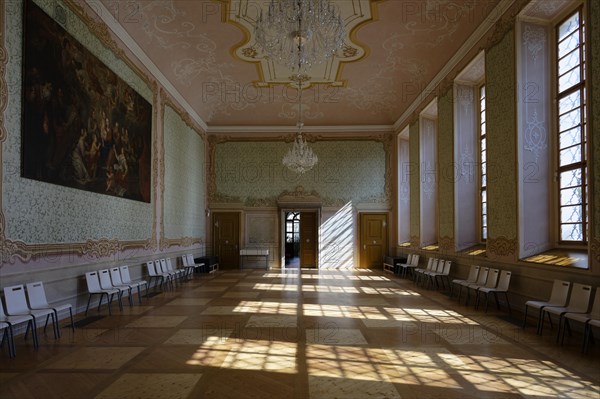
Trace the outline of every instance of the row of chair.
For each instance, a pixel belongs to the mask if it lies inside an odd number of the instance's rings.
[[[406,277],[409,271],[413,276],[414,278],[414,274],[413,272],[417,267],[418,269],[418,264],[420,259],[420,255],[418,254],[408,254],[406,263],[402,263],[398,264],[398,274],[403,277]]]
[[[11,358],[16,356],[16,348],[14,342],[14,331],[13,327],[20,324],[27,323],[25,338],[26,340],[31,329],[35,349],[39,349],[39,340],[37,334],[37,319],[45,316],[46,318],[44,329],[45,332],[50,318],[52,319],[55,340],[61,336],[58,320],[58,313],[64,310],[69,310],[72,330],[74,326],[72,310],[72,306],[68,304],[57,305],[51,306],[47,300],[43,283],[42,281],[26,284],[25,288],[23,285],[4,287],[4,297],[6,304],[6,313],[4,309],[4,305],[0,303],[0,327],[3,331],[1,346],[7,341],[9,352]]]
[[[435,286],[439,288],[438,278],[442,283],[443,288],[445,288],[444,279],[450,286],[449,276],[452,263],[450,260],[446,260],[435,258],[429,258],[427,266],[424,268],[414,268],[413,270],[414,280],[417,285],[421,283],[427,286],[435,284]]]
[[[502,270],[485,267],[481,267],[477,265],[472,265],[469,272],[467,279],[453,279],[450,294],[451,298],[453,295],[453,288],[455,284],[459,287],[458,297],[459,303],[463,286],[466,290],[466,304],[469,304],[470,295],[470,291],[473,290],[476,296],[475,304],[475,308],[478,308],[480,303],[480,294],[485,294],[485,310],[487,313],[488,305],[489,295],[493,293],[498,309],[501,307],[498,300],[498,294],[504,294],[507,306],[510,314],[511,310],[509,300],[507,295],[510,283],[512,272],[507,270]]]
[[[128,266],[120,266],[86,273],[86,281],[89,295],[85,313],[87,315],[92,297],[95,295],[100,295],[100,299],[98,305],[98,311],[100,310],[103,297],[106,297],[109,314],[111,314],[111,305],[114,295],[117,295],[120,310],[122,310],[122,296],[127,291],[131,307],[133,303],[132,289],[136,288],[138,292],[138,300],[141,305],[141,287],[145,287],[146,295],[148,295],[148,282],[145,280],[140,280],[134,281],[131,279]]]
[[[172,287],[179,280],[192,278],[195,271],[204,267],[204,263],[195,263],[192,254],[181,255],[182,264],[182,268],[173,267],[170,257],[168,258],[151,261],[146,262],[146,265],[150,281],[155,280],[155,287],[158,287],[159,283],[161,290],[165,283]]]
[[[526,302],[525,307],[525,313],[523,323],[523,328],[526,327],[528,312],[529,308],[538,309],[537,328],[537,332],[540,336],[543,332],[544,322],[546,315],[552,326],[552,316],[558,317],[557,343],[564,341],[565,330],[570,329],[569,320],[584,323],[584,337],[582,347],[582,351],[586,351],[588,343],[592,335],[591,327],[600,327],[600,287],[596,288],[596,292],[593,304],[591,310],[590,308],[592,289],[590,285],[581,284],[560,280],[554,280],[552,290],[548,301],[531,300]]]

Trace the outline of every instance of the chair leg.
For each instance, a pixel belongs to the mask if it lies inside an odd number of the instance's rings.
[[[494,292],[494,296],[498,311],[499,309],[500,311],[500,305],[498,299],[497,292],[494,291],[493,294]]]
[[[111,305],[114,294],[110,294],[110,297],[108,293],[103,293],[102,292],[100,301],[102,300],[102,296],[105,295],[106,295],[107,299],[107,304],[109,315],[112,315],[111,309]]]
[[[91,299],[93,294],[89,294],[89,296],[85,312],[86,317],[87,315]]]
[[[538,312],[537,329],[537,334],[540,335],[541,335],[543,326],[543,318],[544,316],[543,311],[544,307],[540,307],[539,314]]]
[[[75,327],[73,317],[72,309],[70,308],[69,308],[71,324],[72,331],[75,332]]]
[[[559,340],[561,332],[561,323],[565,320],[563,316],[563,314],[562,313],[559,317],[558,324],[558,328],[556,341],[557,345],[560,341]]]
[[[505,297],[508,310],[510,316],[512,313],[510,305],[508,296],[507,292],[504,292]]]
[[[142,303],[141,293],[141,289],[140,285],[142,284],[138,284],[137,286],[138,296],[138,301],[141,306]]]

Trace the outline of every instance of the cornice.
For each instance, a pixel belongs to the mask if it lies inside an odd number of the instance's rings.
[[[516,0],[502,0],[480,25],[442,69],[432,80],[421,93],[397,120],[393,126],[395,131],[399,131],[422,103],[430,94],[434,93],[437,88],[458,64],[501,18],[506,11],[510,9]]]
[[[287,126],[278,125],[274,126],[209,126],[206,132],[210,135],[216,135],[236,133],[293,133],[297,132],[297,126]],[[303,132],[316,133],[359,133],[382,132],[394,132],[394,125],[337,125],[335,126],[303,126]]]
[[[166,77],[141,48],[127,32],[118,22],[109,10],[105,7],[103,3],[99,1],[94,1],[94,6],[91,7],[98,16],[106,25],[127,47],[157,80],[174,99],[181,105],[194,121],[200,126],[203,131],[208,131],[207,125],[180,93],[170,82]]]

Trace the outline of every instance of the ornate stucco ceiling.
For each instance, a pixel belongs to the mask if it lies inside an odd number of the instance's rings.
[[[271,63],[253,50],[252,21],[259,7],[267,7],[269,0],[101,0],[99,15],[105,21],[151,70],[159,71],[159,79],[177,100],[196,115],[210,130],[217,131],[246,127],[268,127],[294,126],[298,111],[296,91],[290,84],[291,73]],[[305,91],[302,110],[306,124],[312,126],[393,126],[406,112],[422,92],[456,56],[473,35],[485,31],[497,17],[500,0],[336,0],[348,26],[347,52],[311,72],[311,85]]]

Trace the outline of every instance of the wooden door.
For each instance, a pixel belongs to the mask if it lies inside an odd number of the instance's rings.
[[[300,217],[300,267],[315,268],[317,265],[317,212],[301,212]]]
[[[239,248],[240,220],[239,213],[235,212],[215,212],[213,215],[213,251],[214,255],[219,257],[219,267],[223,269],[237,269],[239,266]]]
[[[387,214],[363,213],[360,217],[360,244],[361,248],[360,257],[360,268],[378,268],[382,267],[384,257],[387,251]]]

